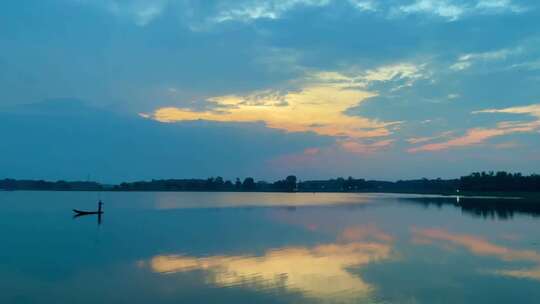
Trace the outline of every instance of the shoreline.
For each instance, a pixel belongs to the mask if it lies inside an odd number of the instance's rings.
[[[319,193],[344,194],[397,194],[420,195],[437,195],[443,197],[448,197],[473,198],[486,198],[523,199],[532,199],[540,201],[540,192],[514,192],[488,191],[484,192],[474,191],[463,191],[458,193],[445,191],[416,191],[412,190],[386,191],[369,190],[363,191],[280,191],[238,191],[216,190],[167,190],[163,189],[143,190],[94,189],[9,189],[0,189],[0,192],[17,192],[21,191],[44,192],[105,192],[109,193],[116,192],[129,193],[158,192],[181,193],[186,192],[199,193],[281,193],[285,194],[306,193],[311,193],[315,194]]]

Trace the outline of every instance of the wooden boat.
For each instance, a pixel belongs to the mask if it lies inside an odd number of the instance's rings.
[[[98,214],[102,214],[105,212],[101,211],[83,211],[75,209],[73,209],[73,212],[77,214],[78,215],[85,215]]]
[[[77,216],[82,215],[88,215],[99,214],[97,215],[103,214],[102,207],[103,203],[100,201],[99,200],[98,206],[98,210],[96,211],[85,211],[74,209],[73,210],[73,211]]]

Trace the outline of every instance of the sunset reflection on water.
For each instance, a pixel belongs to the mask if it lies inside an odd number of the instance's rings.
[[[354,242],[336,243],[318,245],[313,247],[286,247],[268,250],[261,256],[242,255],[238,256],[220,256],[198,257],[179,255],[161,255],[153,257],[147,262],[142,261],[137,264],[143,266],[148,266],[152,271],[163,274],[168,274],[201,270],[205,270],[208,283],[223,287],[238,285],[246,285],[257,289],[278,288],[284,288],[301,292],[308,297],[330,300],[349,298],[365,298],[374,290],[373,286],[363,280],[361,276],[351,273],[349,269],[357,269],[369,264],[390,259],[392,258],[392,238],[372,226],[351,228],[344,231],[344,238],[358,240]],[[367,241],[359,242],[363,239],[373,238],[379,242]]]
[[[4,194],[0,222],[5,233],[0,234],[3,249],[0,253],[0,303],[124,303],[128,293],[135,303],[362,303],[472,303],[479,304],[506,303],[534,303],[540,296],[540,238],[533,232],[540,231],[538,212],[528,207],[514,207],[506,201],[475,204],[464,197],[458,206],[453,198],[368,194],[181,193],[106,193],[103,198],[107,208],[100,226],[94,217],[71,219],[73,201],[84,207],[96,204],[84,193],[12,192]]]

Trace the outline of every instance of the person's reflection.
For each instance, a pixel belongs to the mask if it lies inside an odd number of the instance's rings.
[[[102,213],[99,213],[98,216],[98,222],[97,220],[98,226],[102,224]]]

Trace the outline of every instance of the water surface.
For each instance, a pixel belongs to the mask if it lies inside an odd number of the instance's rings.
[[[517,205],[511,200],[475,200],[412,195],[366,194],[309,194],[235,193],[107,193],[71,192],[0,192],[0,303],[410,303],[536,303],[540,296],[540,214],[535,205]],[[105,212],[99,225],[97,216],[73,218],[71,209],[95,209],[98,198],[103,199]]]

